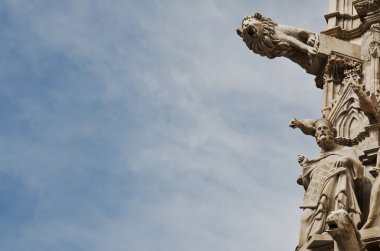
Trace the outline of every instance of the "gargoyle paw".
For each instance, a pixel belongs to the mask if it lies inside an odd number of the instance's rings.
[[[311,47],[308,49],[308,53],[311,55],[316,55],[317,53],[317,49],[313,47]]]

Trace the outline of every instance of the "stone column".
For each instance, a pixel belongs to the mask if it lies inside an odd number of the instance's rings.
[[[355,8],[353,8],[353,0],[329,0],[329,9],[328,14],[324,15],[328,24],[328,29],[333,29],[339,27],[343,30],[351,30],[357,28],[360,24],[360,20],[357,13]]]

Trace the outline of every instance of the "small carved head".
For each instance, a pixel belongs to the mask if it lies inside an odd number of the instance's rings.
[[[295,117],[294,119],[290,121],[289,127],[293,128],[294,129],[299,127],[300,123]]]
[[[317,142],[320,147],[326,150],[329,150],[332,146],[334,144],[334,140],[337,134],[337,132],[335,128],[333,128],[333,124],[328,120],[324,118],[317,120],[315,126],[315,137]]]
[[[334,238],[343,236],[343,235],[348,229],[352,223],[352,220],[350,220],[350,216],[345,210],[341,209],[334,211],[329,214],[326,220],[326,232]]]
[[[262,29],[262,18],[261,14],[257,13],[254,15],[245,17],[242,21],[241,27],[236,30],[238,35],[243,38],[257,39],[261,37],[263,32]]]

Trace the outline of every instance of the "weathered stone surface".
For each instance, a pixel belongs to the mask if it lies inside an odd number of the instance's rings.
[[[271,58],[279,57],[283,56],[288,58],[302,67],[308,69],[314,56],[317,52],[318,43],[318,39],[316,34],[303,29],[301,29],[275,23],[272,19],[264,17],[261,14],[257,13],[252,16],[248,16],[243,19],[241,25],[237,30],[237,34],[242,37],[248,48],[257,54]]]
[[[318,52],[323,54],[327,56],[331,54],[333,52],[337,52],[344,55],[351,57],[360,59],[361,57],[361,46],[357,44],[345,41],[328,35],[323,34],[319,34],[319,43],[320,41]]]
[[[355,222],[352,219],[348,212],[342,209],[340,209],[330,213],[326,220],[327,227],[326,232],[333,238],[335,242],[335,246],[334,251],[346,251],[348,250],[353,251],[365,251],[365,247],[363,241],[361,240],[361,236],[359,231],[356,226]]]
[[[310,119],[293,119],[288,126],[298,128],[306,135],[315,137],[321,149],[321,155],[311,160],[302,155],[298,157],[303,172],[296,181],[305,189],[304,201],[301,206],[302,210],[300,236],[297,250],[326,251],[364,251],[363,242],[367,251],[380,251],[380,0],[329,0],[329,9],[326,15],[327,28],[319,34],[296,28],[278,24],[273,21],[258,14],[244,18],[238,32],[250,50],[257,54],[271,58],[284,56],[301,66],[308,73],[316,76],[316,86],[323,90],[322,120]]]
[[[334,249],[334,242],[331,236],[325,232],[321,234],[315,234],[308,240],[306,244],[301,247],[300,247],[298,251],[311,251],[309,250],[316,251],[333,251]]]
[[[314,159],[310,160],[303,156],[299,156],[299,161],[302,167],[302,184],[306,191],[304,196],[304,200],[301,206],[303,210],[301,218],[300,238],[298,247],[303,247],[314,234],[322,234],[326,228],[326,220],[329,214],[338,209],[343,209],[349,212],[355,225],[361,224],[361,211],[360,206],[356,197],[355,190],[358,189],[360,181],[363,177],[364,173],[364,168],[361,164],[355,152],[352,148],[337,145],[334,140],[336,134],[330,122],[325,119],[316,120],[315,127],[315,137],[317,142],[321,149],[321,155]]]

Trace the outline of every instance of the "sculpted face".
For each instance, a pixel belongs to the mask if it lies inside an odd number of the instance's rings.
[[[245,39],[257,39],[261,37],[262,35],[262,26],[260,21],[252,17],[250,18],[248,18],[243,21],[242,24],[241,28],[237,29],[237,34]]]
[[[243,31],[245,30],[250,37],[256,38],[261,37],[262,30],[261,26],[261,22],[253,18],[252,18],[245,20],[243,23]]]
[[[321,120],[316,123],[316,130],[315,137],[318,145],[324,150],[331,150],[334,146],[334,141],[335,135],[333,129],[330,124],[326,121]]]
[[[347,226],[349,225],[348,213],[346,211],[342,210],[338,210],[330,213],[326,220],[326,232],[332,236],[333,238],[341,236],[345,235],[344,234],[345,230],[347,230]]]

